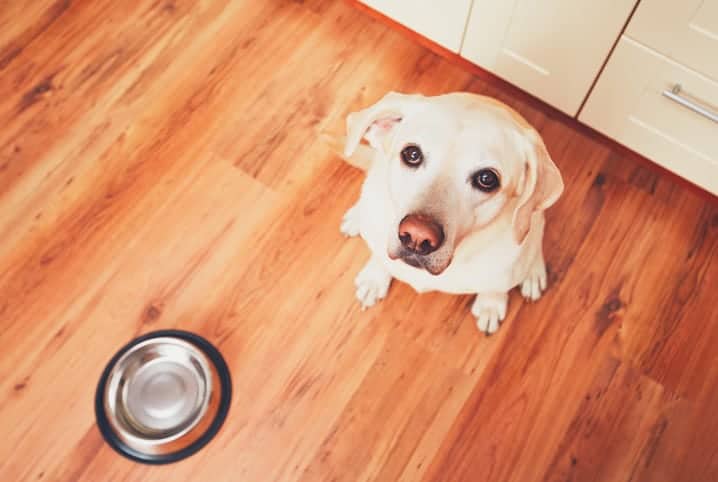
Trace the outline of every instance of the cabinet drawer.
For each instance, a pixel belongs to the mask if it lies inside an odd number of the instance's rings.
[[[642,0],[626,30],[628,36],[666,56],[718,81],[718,0],[686,0],[682,2],[671,0]]]
[[[606,66],[579,117],[581,121],[681,176],[713,193],[718,195],[718,122],[709,118],[711,114],[718,115],[718,83],[624,36],[620,41]],[[680,85],[679,99],[673,100],[667,96],[675,85]],[[688,105],[681,105],[680,99],[686,99]],[[690,107],[703,109],[703,113],[697,112]]]
[[[465,27],[471,5],[471,0],[448,0],[439,2],[435,0],[414,0],[410,1],[396,0],[362,0],[362,2],[396,21],[458,54],[461,45]]]

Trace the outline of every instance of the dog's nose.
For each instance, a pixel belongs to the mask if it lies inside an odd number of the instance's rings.
[[[419,214],[410,214],[402,219],[399,225],[398,235],[401,242],[405,248],[413,253],[420,255],[426,255],[435,251],[444,243],[444,233],[442,227],[432,218],[428,216]]]

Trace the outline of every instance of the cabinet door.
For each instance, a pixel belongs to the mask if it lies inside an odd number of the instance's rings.
[[[679,2],[672,0],[642,0],[627,29],[628,36],[681,63],[718,81],[718,0],[686,0]]]
[[[362,2],[398,22],[454,52],[459,52],[472,0],[446,0],[442,1],[432,0],[363,0]]]
[[[634,7],[636,0],[474,0],[461,54],[466,58],[516,85],[570,115],[575,115]]]

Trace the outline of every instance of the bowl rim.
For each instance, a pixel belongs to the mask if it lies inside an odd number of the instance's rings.
[[[232,387],[231,378],[228,367],[223,357],[216,347],[203,337],[195,333],[177,329],[165,329],[147,333],[131,340],[116,352],[104,368],[95,392],[95,413],[96,423],[105,441],[119,454],[135,462],[153,465],[160,465],[176,462],[189,457],[197,452],[209,443],[219,431],[227,417],[232,397]],[[122,356],[137,345],[152,339],[162,337],[175,338],[190,343],[205,355],[216,370],[219,381],[219,391],[220,399],[217,411],[212,421],[205,432],[196,440],[188,446],[174,452],[163,454],[147,454],[132,448],[123,441],[113,429],[105,411],[105,397],[106,385],[113,369]]]

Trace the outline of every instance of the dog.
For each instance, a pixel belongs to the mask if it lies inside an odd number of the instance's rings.
[[[344,215],[340,230],[346,237],[361,235],[371,251],[371,258],[355,278],[356,296],[365,310],[386,296],[392,279],[402,280],[418,292],[437,291],[453,294],[476,294],[471,310],[477,321],[478,329],[488,335],[497,331],[507,312],[508,292],[518,285],[524,298],[536,302],[546,288],[547,275],[542,246],[545,222],[544,211],[559,199],[564,189],[562,177],[537,131],[519,114],[499,101],[485,96],[460,92],[434,96],[390,92],[371,107],[347,115],[344,159],[367,172],[358,201]]]

